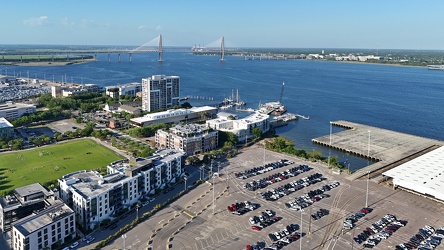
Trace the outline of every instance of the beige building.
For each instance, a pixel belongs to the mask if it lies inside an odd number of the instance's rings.
[[[169,131],[158,130],[155,136],[156,146],[159,148],[166,148],[179,149],[184,151],[188,155],[192,155],[210,151],[217,148],[218,144],[218,130],[213,130],[208,128],[203,125],[193,124],[187,124],[183,125],[178,125],[174,127],[169,129]]]

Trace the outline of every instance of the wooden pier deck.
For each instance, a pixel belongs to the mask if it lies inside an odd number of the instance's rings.
[[[444,145],[444,142],[427,138],[417,136],[374,127],[347,121],[340,120],[332,122],[332,126],[337,126],[347,129],[331,135],[331,146],[330,143],[330,135],[319,137],[311,140],[315,143],[349,153],[349,154],[371,159],[376,162],[369,166],[358,170],[346,178],[354,180],[366,175],[368,170],[376,178],[376,174],[395,166],[397,162],[401,162],[406,158],[414,156],[418,156],[429,151],[438,146]]]

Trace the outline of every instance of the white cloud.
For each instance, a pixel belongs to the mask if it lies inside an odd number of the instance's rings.
[[[142,30],[143,29],[149,29],[149,27],[144,25],[141,25],[137,28]]]
[[[160,31],[162,28],[160,25],[155,28],[156,31]]]
[[[34,26],[41,26],[47,23],[48,23],[48,17],[46,16],[39,16],[41,17],[34,18],[30,18],[23,21],[23,22],[25,25]]]
[[[61,24],[65,26],[72,26],[76,24],[72,21],[68,19],[70,18],[66,17],[62,19],[61,20]]]

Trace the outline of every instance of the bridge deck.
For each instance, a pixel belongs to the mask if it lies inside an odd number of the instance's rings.
[[[367,171],[374,172],[386,168],[394,163],[413,155],[426,151],[431,148],[444,145],[444,142],[412,135],[360,124],[341,120],[332,122],[332,125],[346,128],[346,130],[331,135],[331,147],[338,150],[343,151],[362,157],[367,157],[374,161],[379,161],[369,166],[358,170],[349,176],[349,179],[354,180],[366,175]],[[329,147],[330,145],[330,135],[325,135],[311,140],[314,142]]]

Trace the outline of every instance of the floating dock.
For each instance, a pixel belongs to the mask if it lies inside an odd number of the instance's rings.
[[[351,180],[355,180],[370,173],[372,177],[380,176],[380,173],[396,166],[410,159],[428,152],[440,146],[444,145],[444,142],[427,138],[364,125],[347,121],[340,120],[340,121],[331,122],[331,126],[336,126],[347,129],[337,133],[331,134],[331,145],[330,142],[330,135],[328,135],[312,139],[312,142],[344,152],[371,160],[373,164],[358,170],[347,177]]]

